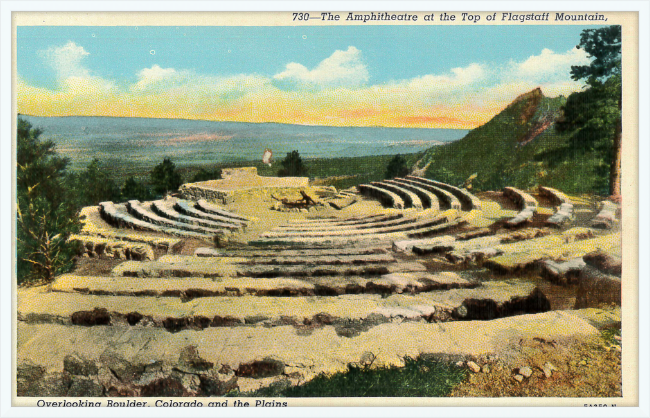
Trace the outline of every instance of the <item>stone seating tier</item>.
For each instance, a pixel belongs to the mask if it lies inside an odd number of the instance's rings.
[[[436,195],[439,201],[448,209],[461,210],[462,206],[458,198],[448,191],[433,184],[426,179],[421,178],[417,177],[412,177],[410,176],[404,179],[400,179],[398,180],[412,185],[423,188],[426,190],[431,192]]]
[[[423,182],[450,192],[459,200],[462,205],[462,210],[472,210],[474,209],[481,210],[481,200],[468,191],[445,183],[417,176],[407,176],[406,178]]]
[[[403,209],[406,207],[405,203],[401,197],[395,193],[391,191],[371,185],[367,184],[363,184],[358,186],[360,193],[377,199],[385,206],[390,207],[396,209]]]
[[[416,194],[411,191],[401,187],[401,186],[382,181],[380,182],[372,182],[371,185],[388,190],[396,194],[401,197],[405,204],[405,208],[409,208],[422,209],[423,207],[422,203],[420,199]]]

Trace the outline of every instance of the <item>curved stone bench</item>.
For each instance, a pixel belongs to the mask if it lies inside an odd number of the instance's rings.
[[[230,218],[242,221],[249,222],[250,220],[245,217],[222,209],[217,206],[212,204],[208,202],[204,199],[200,199],[195,205],[195,208],[208,213],[219,215]]]
[[[369,229],[400,225],[409,223],[414,221],[414,217],[401,217],[385,220],[377,220],[377,221],[360,224],[340,225],[317,225],[304,227],[302,226],[290,226],[275,227],[270,231],[279,232],[289,232],[296,233],[314,231],[328,231]]]
[[[234,230],[239,229],[240,226],[231,223],[219,222],[186,216],[178,212],[174,209],[173,202],[169,202],[161,200],[152,202],[151,208],[153,212],[165,218],[178,222],[214,229],[219,229]]]
[[[396,209],[404,209],[405,204],[401,197],[395,193],[391,191],[368,184],[362,184],[358,186],[361,193],[375,198],[379,200],[386,206],[389,206]]]
[[[554,205],[558,206],[565,203],[572,203],[572,201],[562,192],[556,189],[551,188],[543,186],[539,186],[538,190],[541,195],[551,200]]]
[[[351,217],[347,218],[335,218],[313,219],[304,220],[302,219],[289,220],[289,224],[283,226],[288,227],[296,226],[303,227],[301,226],[323,225],[327,224],[332,225],[349,225],[369,223],[379,221],[396,219],[405,216],[401,213],[394,213],[390,214],[383,214]]]
[[[180,213],[194,218],[198,218],[218,222],[223,222],[245,227],[247,223],[243,220],[223,216],[202,211],[196,209],[186,201],[176,200],[174,205],[174,209]]]
[[[556,211],[552,216],[547,219],[546,224],[553,226],[559,226],[566,222],[571,220],[573,216],[573,209],[574,209],[572,201],[563,193],[555,189],[549,187],[539,186],[539,194],[545,197],[552,201],[553,204],[557,206]]]
[[[523,191],[513,187],[507,187],[503,189],[503,195],[513,201],[519,206],[520,211],[517,215],[506,222],[506,226],[518,226],[529,221],[531,221],[534,215],[537,211],[538,203],[536,199],[529,194],[524,192]]]
[[[481,201],[475,196],[471,193],[465,189],[453,186],[449,184],[421,177],[415,176],[407,176],[407,179],[420,180],[425,182],[430,185],[435,186],[452,193],[456,196],[462,205],[462,210],[481,209]]]
[[[325,237],[365,235],[378,235],[411,231],[433,227],[448,222],[449,218],[446,216],[437,216],[433,218],[426,218],[422,219],[412,218],[411,222],[403,223],[399,225],[385,226],[379,226],[375,228],[361,229],[328,230],[322,231],[284,231],[280,232],[270,231],[263,234],[259,237],[270,238],[299,237]]]
[[[128,212],[142,220],[159,226],[170,227],[174,229],[194,232],[202,234],[206,236],[218,234],[222,232],[222,230],[212,229],[180,222],[176,222],[162,217],[143,207],[141,203],[137,200],[132,200],[127,202],[127,208]]]
[[[157,232],[187,238],[210,239],[213,238],[209,235],[197,232],[180,230],[180,229],[166,227],[150,223],[137,218],[119,209],[111,202],[102,202],[99,204],[101,217],[113,226],[146,231],[151,232]]]
[[[439,202],[437,196],[433,193],[420,187],[402,181],[398,178],[396,179],[388,180],[384,180],[385,183],[393,184],[394,185],[416,194],[419,198],[422,203],[423,208],[428,208],[436,210],[439,210]]]
[[[599,212],[596,216],[591,222],[591,226],[595,228],[604,229],[610,229],[617,221],[616,217],[616,213],[618,206],[612,202],[608,201],[603,201],[600,203],[601,207]]]
[[[113,202],[99,202],[100,215],[106,222],[113,226],[118,227],[143,230],[157,232],[163,232],[163,228],[159,226],[138,219],[125,212],[119,211]]]
[[[537,209],[538,203],[534,197],[527,193],[519,189],[512,187],[505,187],[503,190],[503,195],[513,201],[517,204],[520,210],[524,210],[530,207]]]
[[[383,181],[379,182],[372,182],[371,184],[377,187],[383,188],[388,190],[396,194],[401,197],[405,204],[405,207],[411,207],[417,209],[422,209],[423,207],[422,203],[419,197],[413,192],[401,187],[401,185],[397,185],[393,184]]]
[[[462,206],[460,202],[456,196],[450,192],[432,184],[426,179],[421,178],[417,177],[408,176],[407,178],[398,179],[409,184],[420,187],[435,194],[440,202],[442,202],[446,207],[450,209],[461,210]]]

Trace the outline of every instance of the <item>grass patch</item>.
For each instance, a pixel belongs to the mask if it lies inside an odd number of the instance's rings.
[[[621,340],[621,329],[619,328],[611,328],[601,331],[601,333],[602,337],[607,344],[612,345],[621,345],[620,338]]]
[[[299,386],[274,385],[251,393],[232,393],[233,396],[272,397],[442,397],[447,396],[451,393],[452,389],[466,378],[467,371],[453,363],[419,358],[419,359],[405,358],[405,367],[382,367],[378,368],[360,367],[350,367],[347,372],[330,375],[320,375],[307,383]]]

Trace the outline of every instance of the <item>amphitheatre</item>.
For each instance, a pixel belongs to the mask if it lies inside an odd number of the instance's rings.
[[[474,194],[452,185],[412,175],[362,185],[343,190],[311,184],[308,178],[259,177],[254,168],[223,170],[221,179],[181,186],[178,192],[156,201],[105,202],[81,210],[82,231],[69,239],[81,241],[83,247],[76,268],[47,285],[19,288],[17,298],[17,360],[18,396],[220,396],[235,390],[245,393],[276,384],[300,385],[320,375],[344,372],[351,366],[403,366],[406,357],[438,356],[471,368],[484,367],[491,355],[507,358],[511,349],[525,340],[549,344],[598,336],[603,329],[621,326],[621,210],[616,204],[545,187],[526,191],[513,188]],[[553,369],[542,363],[530,371],[540,377],[566,372],[571,365],[554,362]],[[517,377],[528,378],[523,367]]]

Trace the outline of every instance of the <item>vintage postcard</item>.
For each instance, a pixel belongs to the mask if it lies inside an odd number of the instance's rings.
[[[456,406],[638,406],[638,138],[638,12],[496,11],[293,11],[279,12],[79,13],[13,12],[14,288],[13,406],[127,407]]]

